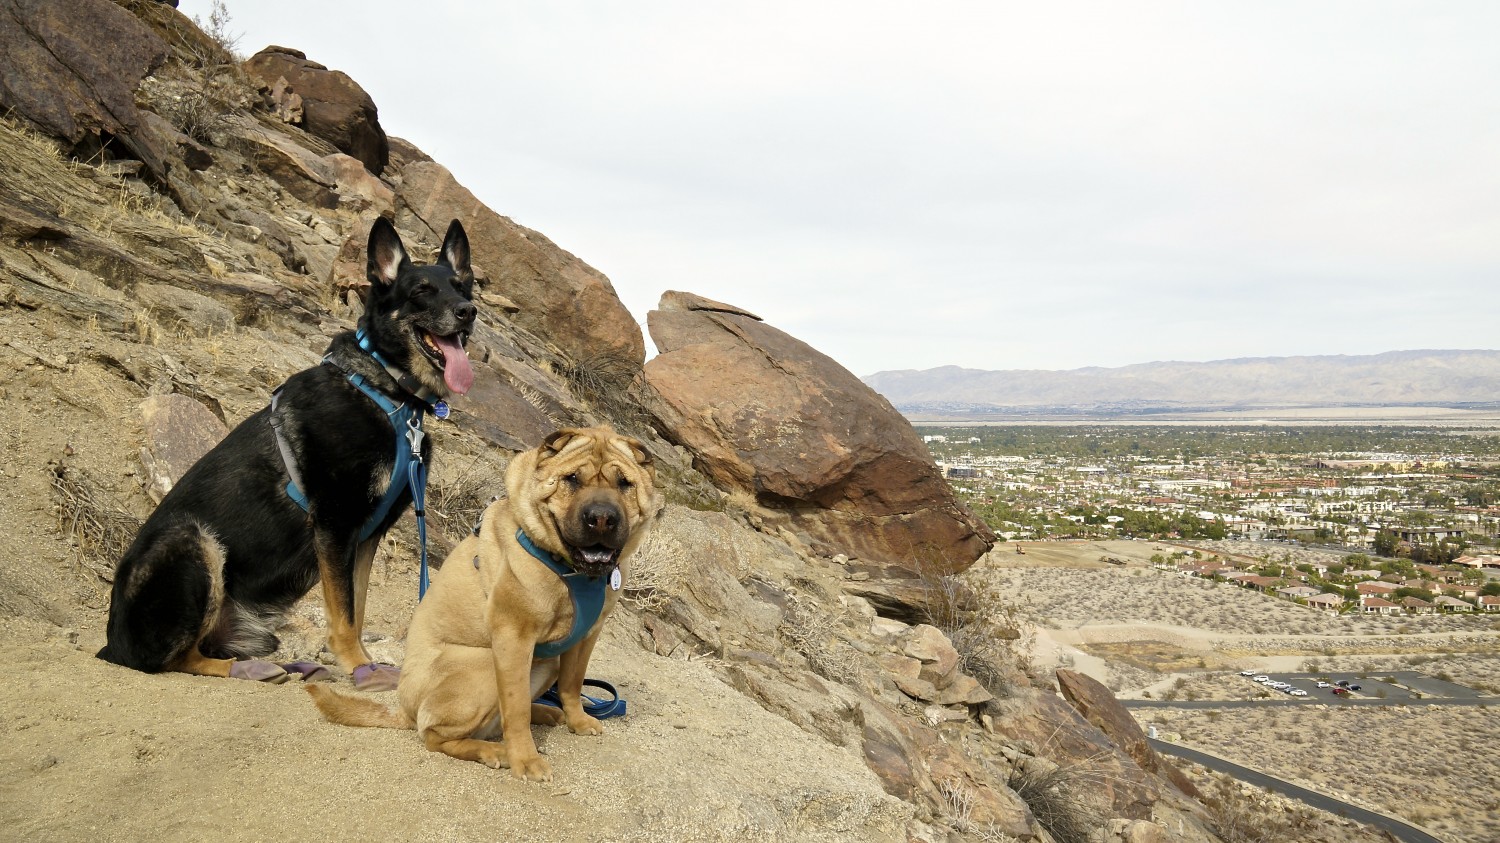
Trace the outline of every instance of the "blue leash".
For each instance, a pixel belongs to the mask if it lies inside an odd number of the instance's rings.
[[[627,714],[627,705],[612,685],[602,680],[585,679],[583,685],[599,688],[610,694],[611,699],[604,700],[587,695],[581,695],[584,711],[595,718],[602,720]],[[555,683],[550,689],[539,697],[535,702],[554,707],[561,708],[560,694]]]
[[[358,374],[346,373],[346,379],[379,406],[396,432],[396,455],[387,492],[361,530],[358,541],[368,540],[388,513],[402,491],[398,478],[404,463],[417,522],[420,553],[419,600],[423,599],[430,585],[425,522],[425,494],[429,468],[422,459],[421,450],[425,434],[423,428],[424,412],[430,408],[437,419],[447,419],[450,407],[442,399],[430,404],[425,389],[409,385],[400,372],[391,367],[373,347],[361,328],[355,335],[360,348],[365,351],[418,400],[398,403],[369,384]],[[270,421],[276,443],[289,476],[285,490],[290,499],[306,512],[311,505],[302,489],[302,481],[289,445],[281,432],[281,421],[276,412],[280,388],[272,393]]]

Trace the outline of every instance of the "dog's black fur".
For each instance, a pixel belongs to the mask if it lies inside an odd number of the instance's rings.
[[[357,537],[376,509],[391,479],[396,434],[384,411],[346,377],[353,372],[398,404],[414,398],[346,332],[333,339],[323,364],[291,376],[275,404],[283,432],[298,465],[309,508],[305,513],[285,492],[289,477],[273,433],[270,407],[251,415],[182,477],[143,526],[117,568],[102,659],[146,672],[173,670],[210,675],[229,675],[233,660],[268,655],[279,646],[274,630],[288,609],[322,579],[329,624],[329,647],[345,670],[370,662],[360,640],[369,567],[382,536],[410,505],[410,491],[404,492],[367,541]],[[473,375],[462,347],[475,321],[468,241],[458,220],[450,225],[437,264],[416,266],[408,258],[394,227],[382,217],[372,226],[368,250],[369,294],[360,326],[388,365],[409,375],[436,398],[467,389]],[[422,444],[422,458],[430,459],[431,438]],[[423,333],[437,337],[446,347],[441,352]]]

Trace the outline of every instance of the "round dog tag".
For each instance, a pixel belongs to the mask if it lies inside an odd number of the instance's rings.
[[[446,420],[449,416],[450,412],[450,408],[446,401],[440,400],[433,405],[433,415],[440,420]]]
[[[620,590],[621,586],[621,575],[619,569],[617,568],[611,572],[609,583],[611,590],[616,591]]]

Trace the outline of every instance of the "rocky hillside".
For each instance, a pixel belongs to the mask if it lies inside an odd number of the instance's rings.
[[[521,828],[533,840],[1215,840],[1212,813],[1105,690],[1078,676],[1057,696],[1050,677],[1027,677],[994,594],[980,600],[965,584],[993,538],[950,494],[896,410],[832,361],[738,307],[669,292],[649,322],[660,356],[643,365],[644,339],[601,272],[482,204],[445,168],[380,126],[374,99],[347,76],[280,46],[240,62],[166,4],[136,0],[0,0],[0,357],[5,494],[0,504],[0,657],[10,679],[0,687],[0,822],[19,840],[262,840],[322,827],[397,839],[472,839]],[[498,488],[507,458],[557,427],[608,421],[646,441],[657,457],[670,507],[627,580],[625,608],[612,620],[593,672],[620,685],[632,712],[595,739],[537,729],[559,777],[547,787],[425,751],[412,734],[324,724],[298,687],[132,672],[97,661],[114,562],[155,499],[225,429],[261,407],[287,375],[313,364],[360,310],[364,239],[382,214],[424,260],[450,219],[462,219],[472,241],[483,320],[471,343],[477,385],[441,427],[429,506],[438,557]],[[416,597],[414,536],[405,523],[378,556],[366,626],[371,652],[397,664]],[[309,597],[280,631],[283,659],[323,659],[321,604]]]
[[[1425,350],[1390,352],[1376,355],[1251,358],[1201,362],[1157,362],[1114,368],[1087,368],[1065,371],[1011,370],[986,371],[955,367],[879,372],[863,380],[904,411],[1033,412],[1038,410],[1130,414],[1166,411],[1361,406],[1446,406],[1493,405],[1500,394],[1500,350]]]

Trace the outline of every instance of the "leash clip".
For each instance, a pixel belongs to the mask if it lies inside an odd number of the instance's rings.
[[[407,420],[407,428],[406,437],[411,448],[412,459],[418,462],[422,461],[421,447],[425,438],[425,433],[417,417],[414,415]]]

